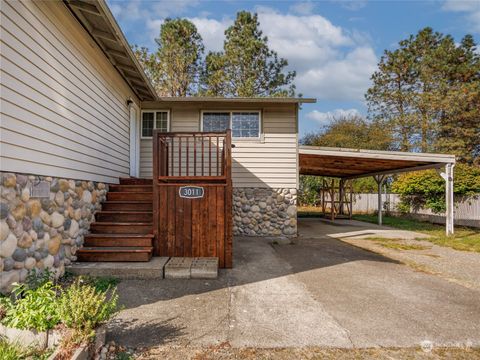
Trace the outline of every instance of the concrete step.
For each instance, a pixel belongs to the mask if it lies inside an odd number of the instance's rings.
[[[85,261],[90,262],[94,261],[111,262],[145,262],[150,261],[153,253],[153,247],[84,247],[78,250],[76,254],[78,261]]]
[[[153,222],[153,213],[150,211],[100,211],[95,214],[95,218],[97,222]]]
[[[106,260],[107,262],[100,260],[96,262],[76,262],[69,267],[69,270],[78,275],[103,276],[111,276],[122,279],[210,279],[217,278],[218,274],[218,258],[183,258],[175,257],[171,258],[165,257],[154,257],[148,262],[141,263],[139,262],[124,261],[114,262],[114,260]]]
[[[142,235],[116,234],[89,234],[84,236],[84,246],[89,247],[134,247],[138,246],[143,247],[151,247],[153,238],[154,238],[153,234]]]
[[[87,275],[97,277],[103,277],[108,276],[123,279],[137,279],[160,280],[164,278],[164,267],[169,258],[167,257],[153,257],[150,261],[146,262],[78,262],[74,263],[68,268],[73,274],[80,275]]]
[[[128,222],[95,222],[90,225],[90,230],[92,234],[153,234],[153,227],[152,223]]]

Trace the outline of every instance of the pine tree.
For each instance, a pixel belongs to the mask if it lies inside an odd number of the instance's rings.
[[[224,42],[224,53],[211,53],[207,56],[206,67],[203,79],[203,86],[214,95],[246,97],[265,96],[293,96],[295,91],[293,81],[296,74],[292,71],[285,72],[288,62],[284,59],[278,57],[277,53],[268,47],[268,39],[263,34],[259,27],[258,16],[246,11],[242,11],[237,14],[234,24],[225,31],[226,38]]]
[[[438,151],[457,154],[461,160],[470,163],[478,162],[480,150],[480,61],[473,38],[467,34],[458,46],[451,36],[435,32],[430,28],[426,28],[399,43],[399,49],[392,51],[386,51],[380,61],[379,68],[372,76],[373,85],[366,94],[370,115],[375,118],[387,120],[392,124],[398,147],[402,150]]]
[[[135,54],[144,67],[147,74],[150,78],[157,92],[161,96],[187,96],[198,92],[198,80],[201,64],[201,59],[204,49],[202,39],[194,24],[186,19],[166,19],[161,26],[160,35],[156,40],[158,47],[157,51],[153,54],[149,54],[147,49],[143,48],[134,47]]]

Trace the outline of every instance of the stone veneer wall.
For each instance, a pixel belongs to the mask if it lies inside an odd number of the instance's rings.
[[[233,228],[234,235],[268,236],[276,236],[280,235],[293,236],[297,235],[297,190],[285,188],[233,188],[233,213],[234,215]]]
[[[106,200],[107,184],[86,181],[9,173],[0,172],[0,187],[1,191],[0,208],[0,292],[9,292],[12,282],[23,282],[31,269],[41,269],[50,268],[57,278],[64,273],[64,266],[76,260],[75,254],[78,248],[82,246],[84,235],[88,232],[90,223],[94,221],[94,211],[101,209],[101,203]],[[50,185],[49,198],[31,198],[31,187],[40,181],[48,181]]]

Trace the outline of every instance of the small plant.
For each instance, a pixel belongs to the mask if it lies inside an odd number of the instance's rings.
[[[118,298],[115,288],[108,296],[106,292],[100,292],[92,285],[82,283],[81,279],[79,279],[63,292],[58,302],[58,309],[61,320],[67,327],[73,330],[71,338],[78,344],[90,340],[94,334],[94,329],[99,325],[111,318],[119,309],[117,304]]]
[[[2,303],[5,313],[2,323],[7,326],[20,329],[34,329],[38,331],[43,331],[55,327],[59,322],[59,316],[57,310],[57,287],[50,282],[47,282],[35,289],[30,289],[24,284],[18,284],[14,286],[13,293],[13,299],[3,298]]]
[[[21,359],[24,355],[24,350],[16,344],[12,344],[4,340],[0,340],[0,359],[5,360],[16,360]]]
[[[48,268],[47,268],[43,270],[33,269],[28,272],[25,282],[28,288],[31,289],[35,289],[42,286],[43,285],[48,282],[53,282],[55,278],[55,277],[52,271]]]
[[[46,360],[50,356],[53,351],[52,349],[40,350],[33,347],[24,348],[19,345],[15,343],[11,343],[5,340],[0,339],[0,359],[3,360]]]
[[[86,277],[81,279],[87,284],[93,286],[96,290],[98,292],[105,292],[111,289],[116,287],[120,281],[119,279],[111,277]]]

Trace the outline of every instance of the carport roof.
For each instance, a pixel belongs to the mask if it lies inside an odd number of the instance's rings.
[[[442,167],[446,165],[455,163],[455,155],[427,153],[418,153],[404,152],[338,148],[309,146],[299,146],[299,171],[301,175],[312,175],[343,178],[348,179],[371,176],[380,175]]]

